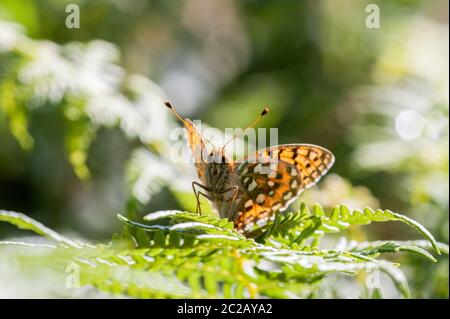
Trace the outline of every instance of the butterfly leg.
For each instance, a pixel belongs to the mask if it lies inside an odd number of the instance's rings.
[[[199,199],[200,199],[200,195],[202,195],[206,198],[211,201],[211,198],[206,194],[200,191],[198,191],[198,204],[199,215],[202,215],[201,210],[200,200]]]
[[[240,187],[236,186],[234,188],[234,193],[232,199],[232,204],[231,206],[232,208],[235,203],[235,201],[239,191],[239,188]]]
[[[230,216],[229,218],[230,220],[234,220],[234,216],[236,212],[233,210],[233,206],[234,204],[239,191],[239,187],[238,186],[234,186],[230,188],[219,192],[217,193],[226,193],[230,191],[234,191],[230,207],[230,211],[233,211],[233,216]]]
[[[234,221],[236,216],[234,216],[238,213],[236,209],[234,209],[234,205],[239,191],[239,189],[236,185],[234,188],[234,194],[233,194],[231,206],[230,206],[233,211],[233,215],[231,216],[231,220],[233,220]]]
[[[211,199],[209,196],[202,192],[198,190],[197,190],[195,186],[197,186],[207,191],[211,191],[211,189],[201,184],[196,182],[192,182],[192,186],[197,202],[196,210],[196,214],[200,214],[201,215],[200,196],[201,195],[202,195],[208,199],[211,200]]]

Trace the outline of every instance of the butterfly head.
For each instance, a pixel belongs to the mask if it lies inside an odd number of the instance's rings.
[[[217,148],[215,146],[206,158],[206,181],[212,188],[216,190],[220,190],[224,188],[226,183],[228,179],[228,174],[227,174],[230,170],[230,162],[229,164],[227,158],[225,155],[223,148]]]
[[[222,164],[222,165],[227,163],[227,158],[226,156],[223,148],[218,149],[220,148],[213,147],[213,149],[209,153],[206,158],[206,161],[204,161],[208,164]]]

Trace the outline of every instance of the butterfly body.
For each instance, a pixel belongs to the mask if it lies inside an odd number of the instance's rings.
[[[315,185],[334,163],[334,157],[331,152],[320,146],[309,144],[286,144],[265,148],[236,161],[228,160],[225,155],[224,148],[218,149],[214,147],[210,153],[207,152],[206,146],[200,133],[189,119],[184,120],[175,112],[184,124],[189,145],[200,182],[192,182],[193,188],[197,201],[197,211],[200,212],[200,195],[209,199],[222,218],[227,218],[234,223],[236,229],[247,235],[256,227],[261,226],[277,212],[286,209],[305,189]],[[265,115],[269,109],[264,109],[260,116]],[[165,105],[171,108],[170,104]]]
[[[200,193],[207,198],[212,202],[214,207],[222,218],[227,218],[231,210],[235,207],[237,202],[236,200],[243,191],[243,187],[236,172],[234,163],[228,161],[223,153],[214,149],[204,162],[203,160],[197,167],[198,174],[203,184],[193,183],[204,190]],[[194,185],[194,193],[196,189]]]

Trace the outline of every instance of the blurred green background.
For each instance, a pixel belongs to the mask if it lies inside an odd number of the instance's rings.
[[[273,110],[258,126],[278,128],[279,143],[314,143],[330,149],[336,155],[336,163],[327,177],[300,198],[308,203],[318,202],[327,207],[343,203],[355,208],[371,207],[389,209],[411,216],[428,228],[439,241],[448,243],[449,231],[448,217],[449,59],[448,0],[350,1],[228,1],[189,0],[185,1],[103,0],[92,1],[26,0],[1,0],[0,5],[0,208],[23,212],[55,229],[89,239],[107,239],[120,228],[114,214],[125,211],[137,216],[158,209],[192,208],[193,196],[189,185],[195,175],[191,166],[174,164],[170,157],[170,131],[179,125],[160,102],[169,98],[183,116],[201,120],[218,129],[246,126],[266,104]],[[448,297],[448,262],[435,264],[409,257],[406,272],[415,298]],[[352,230],[350,235],[358,239],[410,239],[413,233],[401,225],[393,224]],[[80,9],[80,28],[70,29],[65,26],[67,4],[76,3]],[[366,27],[366,6],[374,2],[380,7],[380,29]],[[12,227],[0,225],[0,238],[16,235]]]

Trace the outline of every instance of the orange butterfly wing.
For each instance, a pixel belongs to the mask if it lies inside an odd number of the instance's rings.
[[[203,161],[202,154],[206,148],[201,135],[191,120],[185,119],[184,127],[186,131],[186,135],[188,143],[189,148],[192,154],[194,160],[194,164],[196,168],[197,174],[199,178],[202,182],[205,182],[204,178],[205,172],[205,167],[206,163]]]
[[[246,227],[264,222],[276,211],[285,209],[288,205],[300,195],[303,190],[316,184],[334,163],[334,157],[331,152],[320,146],[305,144],[286,144],[260,150],[253,154],[237,161],[236,172],[240,179],[244,190],[236,209],[232,214],[237,230],[246,231]]]

